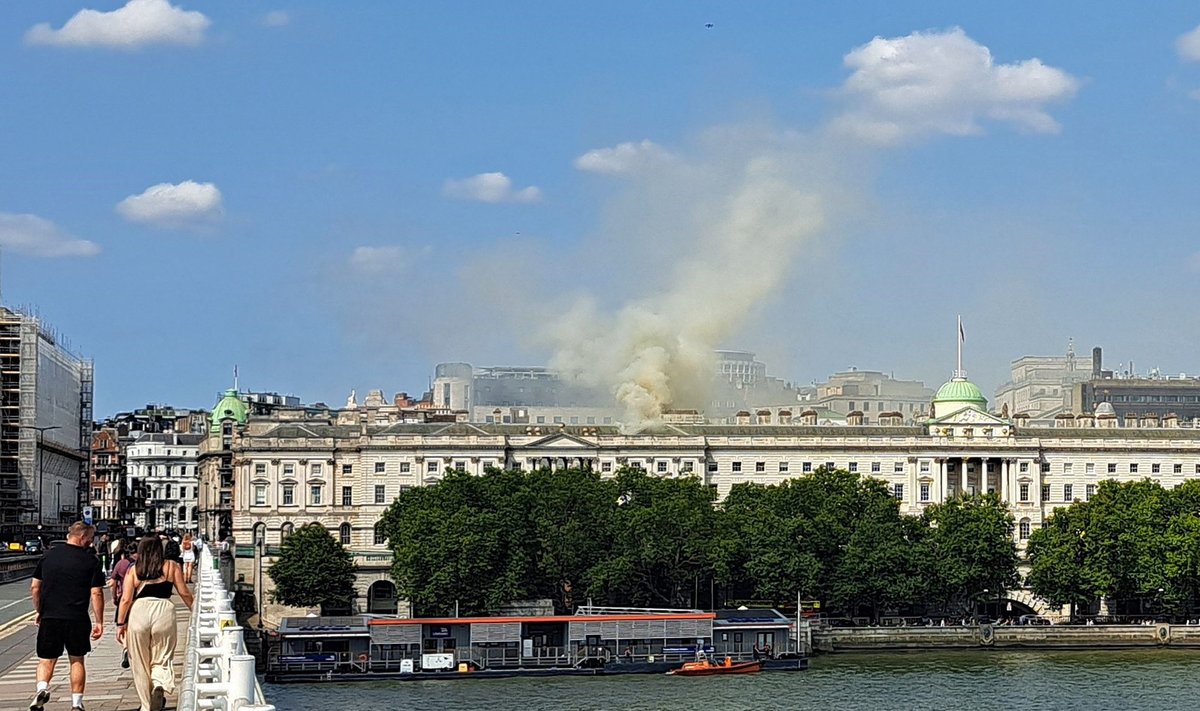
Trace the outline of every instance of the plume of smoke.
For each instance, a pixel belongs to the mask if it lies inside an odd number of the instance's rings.
[[[737,333],[759,304],[780,291],[801,248],[827,224],[830,208],[837,202],[834,176],[826,170],[815,142],[805,137],[739,129],[708,135],[693,155],[659,162],[631,180],[623,212],[607,232],[624,234],[631,242],[610,246],[634,255],[658,252],[652,270],[668,273],[651,292],[606,311],[593,297],[582,297],[549,324],[546,335],[554,349],[551,366],[589,386],[608,388],[623,411],[622,429],[639,431],[660,422],[666,409],[703,406],[714,371],[715,349]]]

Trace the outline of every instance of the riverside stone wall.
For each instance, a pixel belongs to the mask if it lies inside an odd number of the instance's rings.
[[[1158,624],[1154,625],[1114,625],[1084,626],[1080,625],[1014,626],[886,627],[814,629],[812,633],[813,648],[819,652],[930,650],[998,648],[1019,649],[1111,649],[1165,646],[1187,648],[1200,648],[1200,626]]]

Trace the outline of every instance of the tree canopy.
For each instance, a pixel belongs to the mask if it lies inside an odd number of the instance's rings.
[[[492,471],[480,477],[452,471],[437,485],[408,490],[399,496],[378,523],[394,553],[393,577],[418,614],[483,613],[517,599],[550,598],[563,613],[590,599],[597,604],[682,607],[699,606],[718,586],[730,598],[787,603],[799,596],[857,614],[933,602],[955,612],[968,611],[987,589],[994,596],[1016,583],[1016,553],[1011,536],[1011,517],[995,497],[972,497],[929,507],[923,516],[905,516],[884,483],[844,471],[823,469],[776,485],[738,484],[719,506],[714,491],[695,477],[666,478],[627,468],[604,480],[593,471]]]
[[[340,609],[348,609],[354,598],[355,565],[349,552],[320,523],[310,523],[293,532],[283,540],[279,556],[267,571],[275,586],[271,596],[275,601],[286,605]]]

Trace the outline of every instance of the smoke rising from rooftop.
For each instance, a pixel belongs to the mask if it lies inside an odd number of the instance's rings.
[[[768,129],[739,127],[709,131],[685,154],[647,164],[630,179],[604,228],[605,243],[643,277],[641,293],[607,309],[594,296],[583,296],[552,321],[543,335],[554,349],[551,366],[589,386],[609,389],[623,413],[622,427],[631,432],[658,424],[667,408],[704,408],[714,371],[715,350],[734,337],[764,302],[779,295],[802,248],[827,226],[831,214],[848,196],[818,140],[796,134],[782,134]]]

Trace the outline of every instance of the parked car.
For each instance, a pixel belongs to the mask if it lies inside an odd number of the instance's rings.
[[[27,553],[44,553],[44,547],[40,539],[31,539],[26,541],[25,540],[24,548]]]

